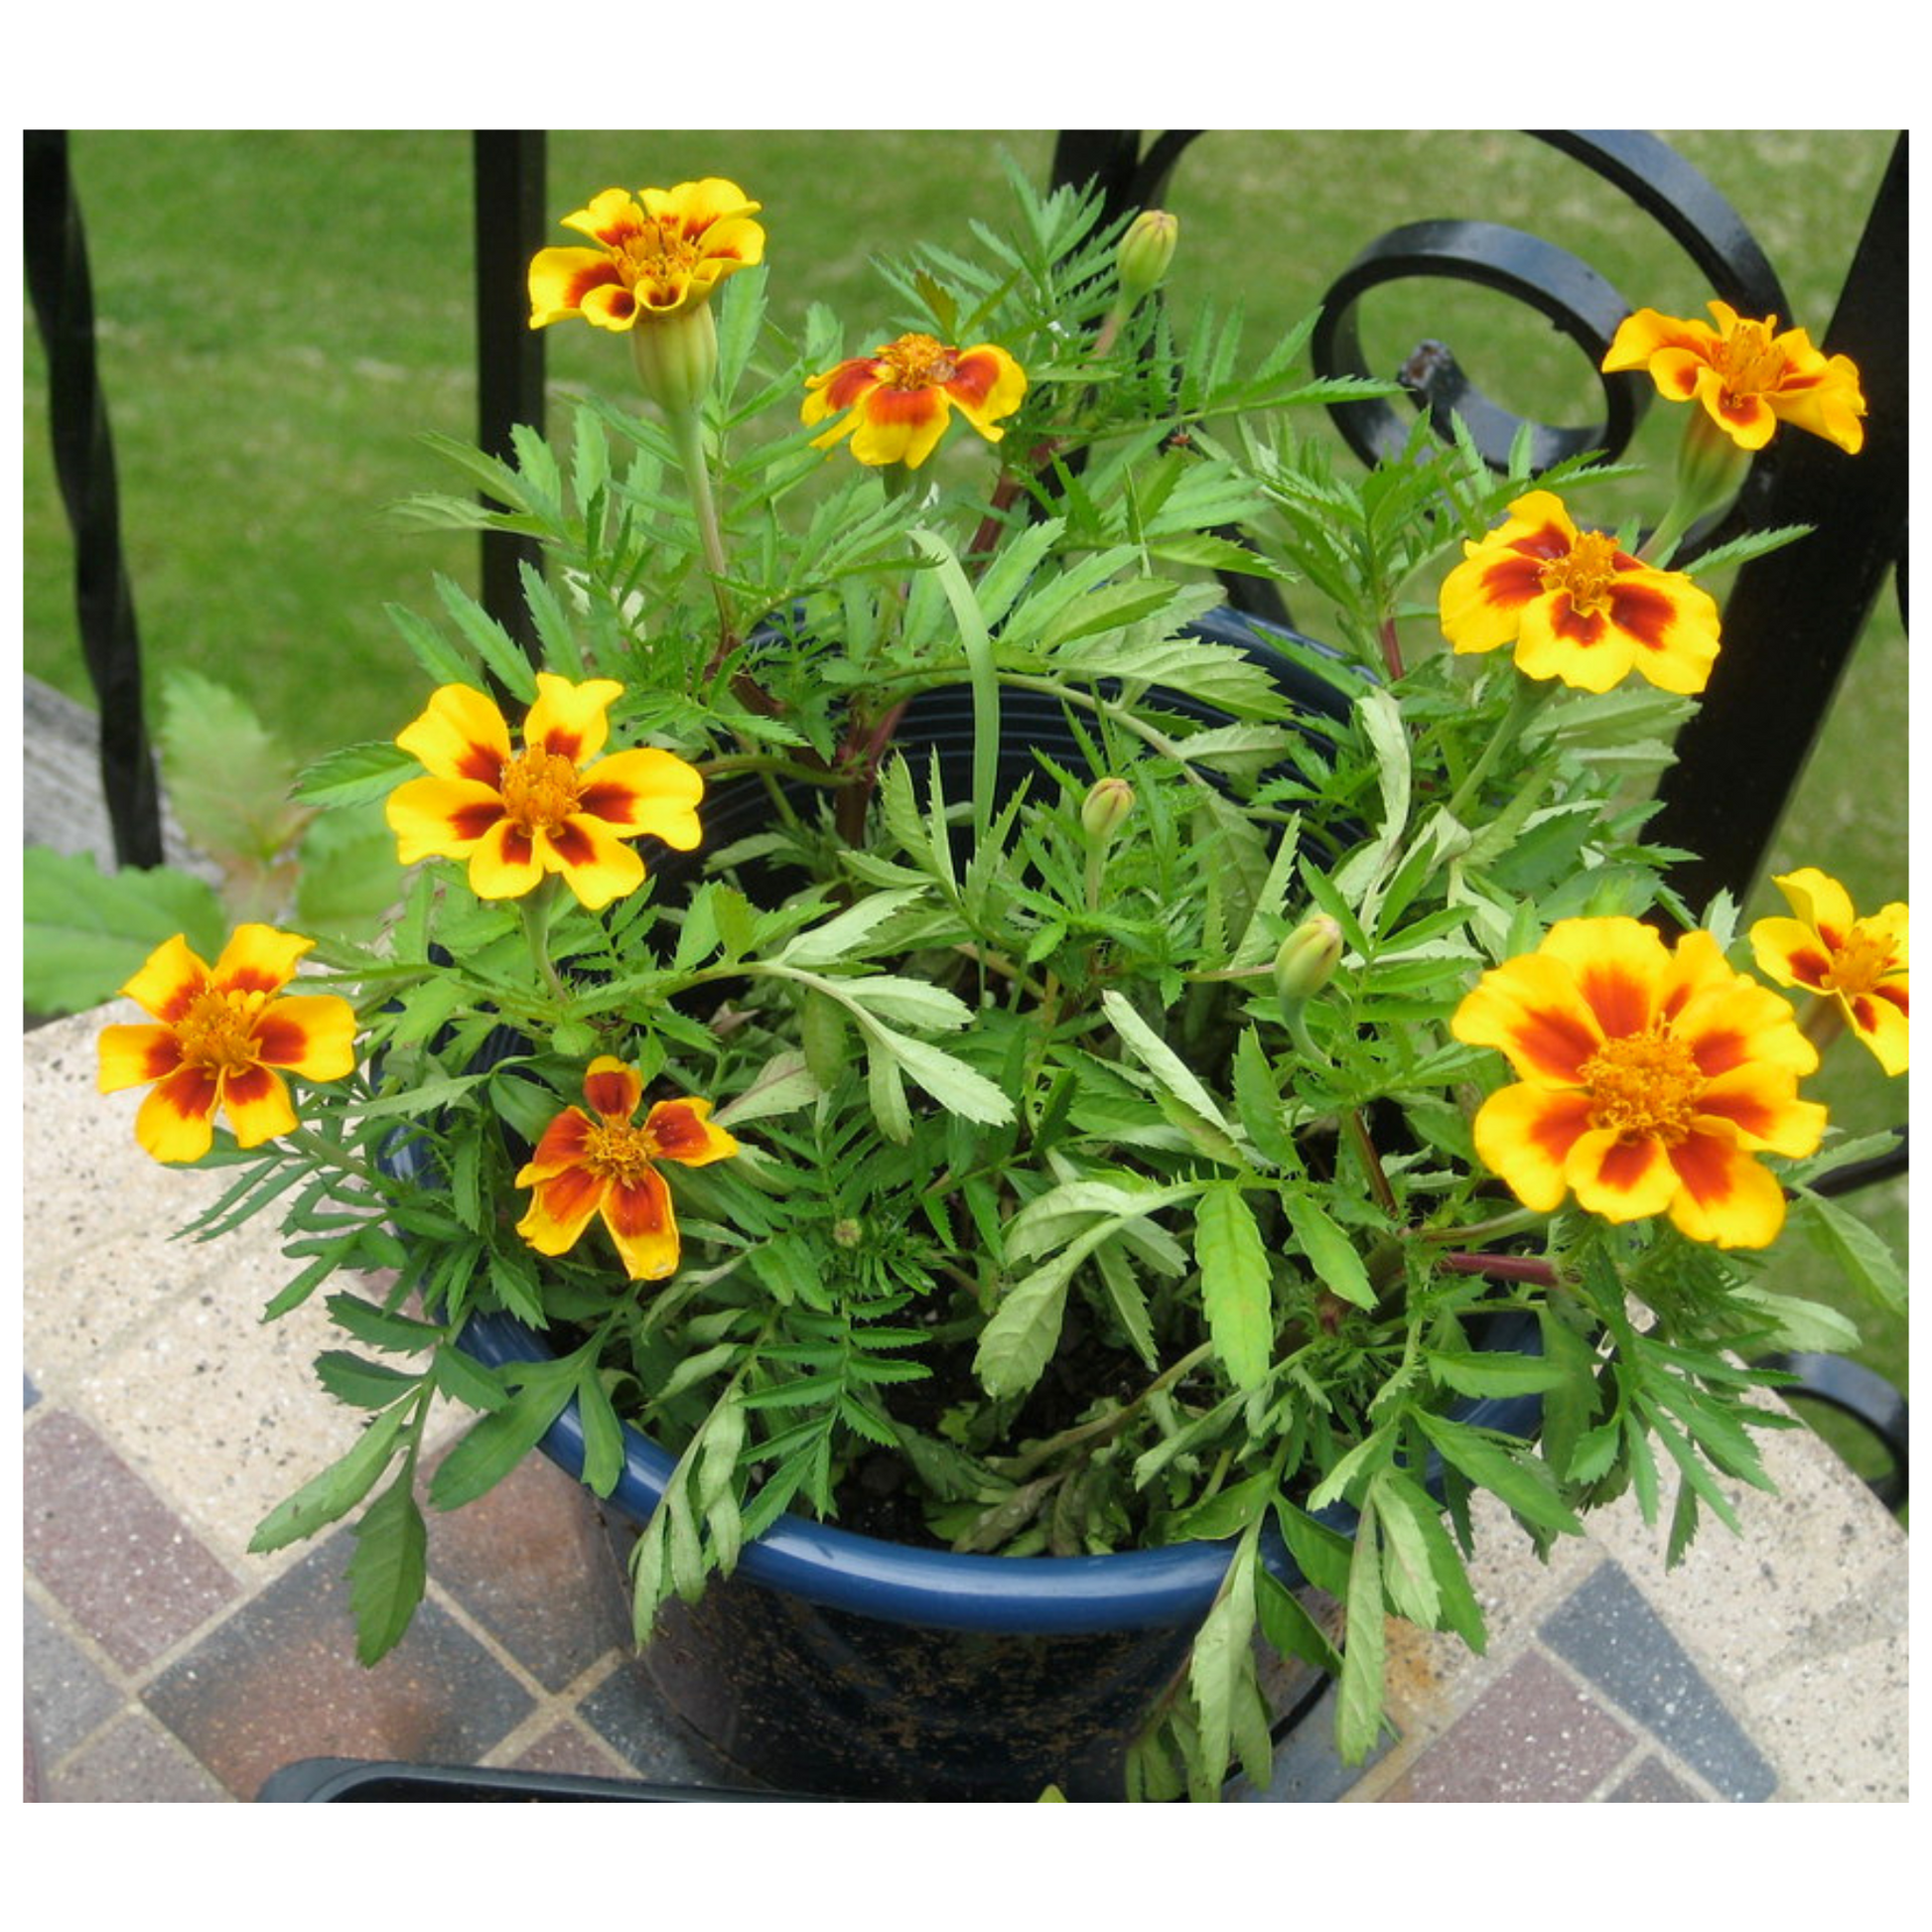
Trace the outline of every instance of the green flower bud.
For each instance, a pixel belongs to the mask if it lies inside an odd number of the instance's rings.
[[[715,318],[708,302],[651,320],[638,322],[628,331],[636,369],[644,391],[668,416],[677,417],[696,411],[711,387],[717,369],[719,349]]]
[[[1097,845],[1110,841],[1133,807],[1136,795],[1133,786],[1126,780],[1116,775],[1099,779],[1091,788],[1082,805],[1081,822],[1087,837]]]
[[[550,1050],[564,1058],[574,1060],[589,1060],[601,1050],[602,1043],[596,1031],[585,1021],[575,1018],[561,1020],[553,1029],[550,1037]]]
[[[1144,209],[1137,215],[1124,234],[1118,248],[1117,263],[1122,300],[1131,305],[1151,294],[1164,281],[1177,245],[1178,216],[1161,209]]]
[[[1274,978],[1284,1017],[1293,1021],[1303,1005],[1328,983],[1343,950],[1343,938],[1338,922],[1329,915],[1317,913],[1305,920],[1285,939],[1275,959]]]

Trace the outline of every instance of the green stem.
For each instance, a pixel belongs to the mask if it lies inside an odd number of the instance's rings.
[[[704,556],[720,618],[720,642],[706,671],[712,676],[739,641],[726,587],[728,561],[705,449],[701,403],[695,402],[667,411],[667,421],[693,503]]]
[[[1476,760],[1447,806],[1449,817],[1466,824],[1466,815],[1503,753],[1513,748],[1527,723],[1550,693],[1550,682],[1517,675],[1507,710]]]
[[[547,935],[561,878],[553,874],[546,877],[518,901],[518,908],[532,960],[559,1003],[567,1008],[573,1000],[550,955]]]

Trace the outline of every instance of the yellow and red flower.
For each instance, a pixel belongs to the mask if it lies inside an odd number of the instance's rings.
[[[1676,401],[1696,401],[1739,448],[1753,452],[1766,446],[1781,419],[1857,454],[1863,445],[1865,407],[1857,366],[1846,354],[1824,355],[1801,328],[1777,333],[1775,316],[1762,321],[1743,318],[1721,300],[1708,305],[1717,327],[1644,308],[1623,320],[1601,366],[1607,372],[1647,368],[1661,394]]]
[[[483,899],[522,897],[548,875],[561,875],[582,903],[594,910],[634,890],[646,876],[643,861],[623,842],[647,833],[684,851],[700,843],[701,773],[672,753],[656,748],[632,749],[599,759],[608,734],[607,710],[623,688],[615,680],[593,679],[579,685],[552,673],[537,674],[537,697],[523,725],[524,750],[513,752],[509,729],[493,701],[465,685],[444,685],[394,742],[421,761],[431,775],[398,785],[385,811],[404,866],[434,855],[468,862],[471,889]]]
[[[155,1024],[111,1025],[98,1038],[100,1092],[154,1083],[136,1116],[135,1135],[145,1151],[162,1163],[194,1162],[210,1150],[216,1113],[221,1112],[244,1150],[287,1133],[299,1123],[281,1070],[315,1082],[341,1079],[354,1068],[355,1012],[346,1000],[334,995],[277,997],[315,940],[253,922],[238,927],[210,969],[179,933],[159,947],[121,991],[151,1015]]]
[[[1446,577],[1439,597],[1442,630],[1457,653],[1483,652],[1513,642],[1515,665],[1531,679],[1553,679],[1592,692],[1608,691],[1634,668],[1651,683],[1674,693],[1702,692],[1719,648],[1720,620],[1716,602],[1685,574],[1646,566],[1601,532],[1581,532],[1555,493],[1539,488],[1513,501],[1505,522],[1479,541],[1464,542],[1464,560]]]
[[[1768,1246],[1782,1226],[1785,1210],[1780,1182],[1755,1157],[1765,1152],[1796,1158],[1816,1151],[1826,1123],[1825,1107],[1796,1097],[1798,1075],[1814,1070],[1818,1057],[1781,996],[1728,966],[1711,933],[1692,930],[1668,950],[1656,932],[1631,917],[1561,920],[1533,953],[1518,955],[1486,973],[1457,1009],[1450,1028],[1457,1039],[1502,1050],[1520,1078],[1486,1099],[1473,1122],[1477,1155],[1528,1207],[1547,1213],[1572,1194],[1583,1208],[1619,1223],[1666,1214],[1686,1235],[1726,1248]]]
[[[1849,894],[1839,882],[1811,867],[1773,878],[1796,916],[1762,918],[1750,927],[1750,941],[1759,970],[1782,985],[1802,987],[1833,1002],[1889,1075],[1908,1071],[1908,908],[1904,902],[1891,902],[1866,919],[1857,919]]]
[[[913,332],[880,346],[874,355],[847,359],[823,374],[809,377],[800,420],[810,426],[842,412],[842,419],[812,444],[828,450],[847,437],[856,460],[873,467],[901,462],[910,470],[918,468],[946,433],[953,407],[988,441],[1000,441],[1005,432],[996,425],[1020,406],[1029,385],[1024,371],[1007,350],[989,343],[965,349],[944,345],[931,336]]]
[[[619,188],[603,191],[584,208],[563,217],[563,224],[590,236],[599,247],[560,246],[543,249],[531,259],[528,280],[533,330],[577,315],[598,328],[621,332],[705,304],[724,277],[762,260],[764,229],[751,217],[760,208],[734,183],[717,177],[668,189],[641,189],[635,198]]]
[[[680,1097],[654,1103],[640,1125],[632,1121],[643,1094],[638,1071],[606,1054],[593,1060],[586,1074],[585,1093],[591,1112],[573,1106],[553,1119],[515,1183],[535,1189],[518,1231],[537,1252],[556,1256],[571,1249],[594,1217],[602,1219],[631,1280],[661,1280],[676,1271],[680,1243],[668,1187],[654,1164],[664,1160],[699,1167],[737,1154],[740,1146],[730,1134],[709,1122],[710,1102]]]

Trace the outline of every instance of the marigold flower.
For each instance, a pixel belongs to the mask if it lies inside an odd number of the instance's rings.
[[[842,419],[812,444],[828,450],[849,435],[851,452],[861,463],[875,467],[902,461],[908,470],[918,468],[944,435],[954,406],[983,438],[997,443],[1005,433],[995,424],[1018,408],[1029,386],[1023,369],[1004,348],[988,344],[965,349],[943,345],[931,336],[913,333],[880,346],[874,355],[848,359],[825,373],[809,377],[800,420],[809,426],[844,411]]]
[[[644,747],[598,759],[608,733],[607,710],[623,688],[614,680],[594,679],[578,685],[552,673],[537,674],[537,697],[523,725],[524,751],[513,753],[508,725],[492,701],[467,686],[445,684],[394,742],[423,762],[431,775],[398,785],[387,801],[386,814],[404,866],[434,855],[468,862],[471,889],[483,898],[521,897],[549,874],[561,874],[581,903],[594,910],[634,890],[646,876],[643,861],[622,842],[648,832],[676,849],[692,850],[702,838],[696,809],[705,788],[698,770],[668,751]]]
[[[710,1101],[679,1097],[654,1103],[639,1126],[632,1120],[643,1094],[638,1071],[606,1054],[591,1061],[584,1088],[592,1113],[572,1106],[552,1120],[514,1184],[535,1189],[517,1230],[538,1253],[559,1256],[574,1245],[594,1216],[601,1217],[631,1280],[663,1280],[676,1270],[680,1245],[668,1188],[653,1163],[666,1160],[699,1167],[739,1153],[737,1140],[709,1122]]]
[[[562,224],[593,237],[599,247],[551,246],[533,256],[528,274],[532,330],[575,316],[606,330],[622,331],[705,304],[724,277],[762,260],[764,229],[750,217],[760,208],[734,183],[717,177],[668,189],[640,189],[635,199],[620,188],[605,190],[584,208],[565,216]]]
[[[135,1119],[135,1138],[155,1160],[167,1163],[193,1162],[210,1151],[216,1111],[223,1113],[239,1147],[250,1148],[294,1130],[299,1121],[278,1068],[316,1082],[345,1078],[354,1067],[355,1013],[347,1001],[335,995],[275,997],[294,975],[297,960],[317,942],[310,938],[252,922],[236,928],[211,970],[178,933],[154,951],[121,991],[153,1016],[155,1024],[109,1025],[99,1036],[99,1090],[105,1093],[154,1082]]]
[[[1580,532],[1559,498],[1548,490],[1533,490],[1511,503],[1505,522],[1479,541],[1464,542],[1464,560],[1449,573],[1440,592],[1440,617],[1444,632],[1457,653],[1484,652],[1513,641],[1515,664],[1525,675],[1601,693],[1618,684],[1633,668],[1662,689],[1687,695],[1703,691],[1719,647],[1720,619],[1715,601],[1685,574],[1646,566],[1599,532]]]
[[[1851,455],[1863,448],[1865,407],[1857,366],[1846,354],[1824,355],[1801,328],[1776,334],[1776,316],[1762,321],[1744,319],[1721,300],[1708,305],[1717,327],[1644,308],[1623,320],[1601,366],[1607,373],[1646,367],[1663,396],[1679,401],[1696,401],[1740,448],[1754,452],[1769,443],[1779,419],[1831,441]]]
[[[1711,933],[1687,932],[1670,951],[1655,932],[1631,917],[1600,917],[1559,921],[1534,953],[1520,955],[1485,973],[1451,1019],[1455,1038],[1501,1049],[1521,1079],[1486,1099],[1473,1122],[1476,1152],[1529,1208],[1551,1212],[1571,1193],[1585,1209],[1620,1223],[1665,1213],[1689,1237],[1726,1247],[1765,1247],[1776,1237],[1785,1215],[1782,1186],[1754,1157],[1764,1151],[1795,1158],[1816,1151],[1826,1123],[1825,1107],[1796,1098],[1797,1077],[1816,1068],[1817,1056],[1781,996],[1728,966]]]
[[[1749,937],[1759,970],[1782,985],[1801,986],[1832,1001],[1889,1075],[1908,1070],[1908,908],[1904,902],[1892,902],[1870,917],[1858,919],[1845,887],[1815,868],[1804,868],[1772,879],[1797,916],[1764,918],[1752,924]]]

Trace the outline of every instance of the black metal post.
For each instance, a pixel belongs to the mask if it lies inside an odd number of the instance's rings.
[[[1900,133],[1822,347],[1850,354],[1860,367],[1868,410],[1864,448],[1854,458],[1816,436],[1782,429],[1765,462],[1773,466],[1768,487],[1753,500],[1753,522],[1768,528],[1803,522],[1813,527],[1805,540],[1741,567],[1723,616],[1725,643],[1697,714],[1676,740],[1677,760],[1659,787],[1663,804],[1646,835],[1702,855],[1672,879],[1694,911],[1723,887],[1741,897],[1750,886],[1829,708],[1835,689],[1889,569],[1904,557],[1908,431],[1907,141]]]
[[[99,714],[101,778],[119,865],[152,868],[163,860],[158,779],[144,721],[139,637],[121,543],[116,473],[106,407],[98,377],[90,275],[81,217],[70,174],[67,131],[29,131],[24,136],[24,250],[31,298],[48,356],[50,427],[57,476],[73,535],[77,622],[83,654],[95,692]]]
[[[475,234],[479,379],[479,445],[486,454],[506,460],[513,456],[510,432],[519,423],[541,432],[545,421],[543,335],[528,326],[527,267],[550,225],[545,207],[545,133],[481,130],[473,134]],[[535,539],[503,531],[485,531],[482,540],[481,599],[486,611],[531,652],[536,640],[521,590],[521,565],[540,567],[541,548]]]

